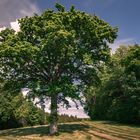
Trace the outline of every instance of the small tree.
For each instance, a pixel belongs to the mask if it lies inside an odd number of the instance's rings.
[[[73,101],[77,100],[81,100],[81,94],[86,86],[96,81],[98,77],[97,73],[99,69],[101,63],[108,59],[110,50],[107,43],[113,43],[114,39],[116,38],[117,28],[113,28],[107,23],[100,19],[99,17],[90,15],[80,11],[76,11],[73,6],[69,11],[65,11],[64,7],[56,3],[56,5],[58,12],[52,10],[48,10],[41,15],[35,15],[32,17],[26,17],[19,20],[20,26],[20,31],[16,34],[11,30],[7,29],[1,32],[0,57],[0,67],[1,79],[6,81],[6,83],[11,83],[6,85],[12,89],[16,90],[22,87],[28,87],[32,93],[31,95],[39,97],[42,101],[48,97],[50,97],[51,101],[51,105],[50,107],[51,111],[50,116],[50,134],[52,135],[58,132],[57,125],[57,109],[59,103],[63,103],[66,107],[69,107],[69,103],[66,97],[70,97]]]

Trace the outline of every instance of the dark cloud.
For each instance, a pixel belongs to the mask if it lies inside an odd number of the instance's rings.
[[[30,16],[34,13],[39,13],[39,9],[36,4],[36,0],[0,0],[0,27],[5,26],[9,26],[11,21],[15,21],[15,20],[25,16]]]

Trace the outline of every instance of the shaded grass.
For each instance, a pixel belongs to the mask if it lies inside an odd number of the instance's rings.
[[[0,140],[75,140],[73,139],[82,140],[104,140],[102,139],[111,140],[140,140],[140,127],[136,126],[123,125],[111,122],[101,121],[84,121],[82,122],[69,123],[63,124],[59,124],[59,128],[58,126],[60,132],[58,136],[48,136],[49,132],[49,130],[48,126],[38,126],[21,128],[5,130],[0,131]]]
[[[34,126],[36,127],[31,127],[19,128],[15,129],[3,130],[1,134],[0,132],[0,137],[1,135],[5,136],[8,135],[17,136],[21,136],[25,135],[23,136],[34,134],[39,134],[40,136],[44,136],[45,134],[45,136],[49,134],[49,127],[47,126]],[[89,128],[89,126],[84,124],[60,124],[58,127],[58,128],[60,132],[59,136],[62,133],[73,133],[75,131],[84,131]]]

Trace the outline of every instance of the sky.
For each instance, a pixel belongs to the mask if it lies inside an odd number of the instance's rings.
[[[84,12],[88,13],[92,15],[95,14],[110,24],[115,27],[115,26],[119,27],[118,37],[114,43],[114,44],[110,45],[110,46],[114,52],[119,45],[127,45],[136,44],[134,43],[140,44],[140,7],[139,9],[140,4],[140,0],[0,0],[0,28],[4,27],[8,27],[12,26],[14,28],[18,28],[18,24],[14,22],[17,19],[27,16],[32,16],[34,12],[40,14],[44,11],[49,8],[50,9],[55,9],[55,3],[58,2],[62,4],[66,7],[67,11],[73,4],[77,10],[86,11]],[[79,114],[81,115],[82,110],[83,109],[79,110]],[[75,112],[75,108],[73,106],[73,112]],[[65,110],[61,109],[61,112],[65,112]],[[72,112],[72,110],[68,112]],[[85,115],[83,112],[83,116]]]
[[[62,4],[66,7],[67,11],[73,4],[76,8],[76,9],[84,11],[90,14],[95,14],[112,25],[112,26],[116,26],[119,27],[118,37],[114,43],[109,47],[112,47],[113,51],[121,44],[127,44],[125,45],[132,44],[136,44],[134,43],[140,44],[140,7],[139,9],[140,4],[140,0],[0,0],[0,27],[7,26],[5,27],[10,26],[10,22],[12,22],[19,18],[23,17],[27,15],[30,16],[34,14],[32,13],[36,13],[40,14],[48,8],[55,9],[54,6],[56,2],[58,2]]]

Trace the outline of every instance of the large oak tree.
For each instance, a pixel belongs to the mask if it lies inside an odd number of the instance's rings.
[[[52,10],[48,10],[41,15],[35,15],[32,17],[26,17],[19,20],[20,26],[20,31],[17,33],[10,29],[5,30],[0,33],[0,39],[2,43],[0,45],[0,78],[5,81],[6,85],[6,89],[14,90],[15,92],[18,88],[19,91],[21,87],[26,87],[30,89],[30,91],[34,97],[39,97],[42,101],[48,97],[50,97],[51,101],[51,105],[50,107],[51,111],[50,116],[50,134],[54,134],[58,132],[57,125],[57,109],[59,103],[63,103],[66,107],[69,107],[69,104],[66,98],[67,97],[71,98],[73,101],[77,100],[81,100],[82,92],[86,86],[96,82],[98,78],[98,71],[100,67],[100,64],[107,60],[109,56],[110,52],[108,44],[113,42],[117,35],[117,28],[112,28],[109,24],[102,20],[98,17],[94,15],[90,15],[84,12],[78,11],[71,7],[70,11],[65,11],[64,7],[56,3],[57,12]]]

